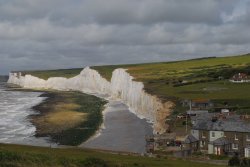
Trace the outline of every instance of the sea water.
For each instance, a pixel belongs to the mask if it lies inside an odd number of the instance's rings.
[[[86,147],[90,148],[108,150],[141,153],[145,153],[145,144],[146,146],[145,137],[147,135],[152,135],[152,125],[148,123],[145,119],[141,119],[137,117],[134,113],[130,112],[128,107],[120,101],[114,101],[110,100],[104,112],[104,120],[102,128],[98,132],[96,136],[94,136],[86,142],[79,147]],[[33,92],[15,91],[7,90],[7,85],[6,81],[1,81],[0,77],[0,143],[7,143],[31,145],[40,146],[48,146],[59,147],[54,143],[50,142],[49,138],[39,138],[35,137],[36,127],[32,124],[30,119],[30,115],[39,114],[32,110],[32,107],[42,102],[45,98],[39,96],[43,93],[39,92]]]
[[[0,143],[7,143],[24,144],[31,145],[48,146],[53,144],[49,142],[48,138],[36,138],[35,135],[36,127],[31,123],[29,115],[38,114],[31,108],[40,103],[44,100],[44,97],[40,97],[41,92],[33,92],[13,91],[7,90],[7,83],[1,79],[0,82]]]

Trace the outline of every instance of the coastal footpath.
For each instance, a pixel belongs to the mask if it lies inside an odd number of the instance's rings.
[[[166,119],[170,114],[175,104],[171,101],[163,102],[157,97],[149,94],[145,92],[143,83],[141,82],[134,81],[132,76],[124,69],[120,68],[113,71],[111,81],[108,81],[100,75],[97,71],[87,67],[82,70],[80,74],[76,76],[71,78],[57,77],[51,77],[46,80],[27,74],[24,77],[21,73],[17,72],[10,73],[8,83],[15,84],[27,89],[51,89],[63,91],[78,91],[89,94],[99,94],[108,96],[112,99],[116,99],[120,100],[129,107],[131,111],[135,113],[139,118],[144,118],[153,123],[153,127],[154,133],[162,134],[168,129],[168,125],[165,122]]]

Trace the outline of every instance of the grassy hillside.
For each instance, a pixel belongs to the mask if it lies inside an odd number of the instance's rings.
[[[0,144],[0,167],[56,167],[167,167],[217,167],[217,165],[210,164],[206,163],[200,163],[170,158],[152,158],[136,156],[109,154],[111,153],[100,152],[84,149],[71,148],[63,149],[59,149],[36,147],[28,146],[12,145],[8,145]]]
[[[228,79],[234,74],[240,72],[244,72],[250,74],[250,54],[245,55],[217,58],[206,58],[183,61],[170,62],[158,63],[144,64],[130,65],[112,66],[92,67],[100,72],[106,79],[110,80],[112,71],[116,68],[126,68],[131,75],[134,76],[135,80],[143,82],[145,86],[145,90],[149,93],[157,96],[164,100],[168,100],[170,99],[175,101],[179,99],[184,99],[207,98],[216,102],[216,106],[221,106],[224,102],[228,102],[230,108],[237,108],[241,111],[250,109],[250,87],[250,83],[238,84],[229,83]]]
[[[216,102],[216,106],[220,106],[226,102],[229,103],[229,107],[233,108],[237,108],[243,112],[250,109],[250,87],[250,83],[238,84],[229,83],[228,79],[234,74],[240,72],[244,72],[250,74],[250,54],[237,56],[214,58],[216,57],[170,62],[141,64],[123,65],[99,66],[90,67],[99,72],[102,76],[108,80],[110,80],[114,69],[119,68],[126,68],[131,75],[134,76],[135,80],[143,82],[145,86],[145,90],[149,93],[157,96],[163,100],[172,100],[177,101],[181,99],[207,98]],[[67,77],[75,75],[80,72],[80,69],[73,69],[71,70],[61,70],[37,72],[30,72],[30,74],[40,77],[45,78],[53,76],[58,76]]]
[[[72,69],[63,69],[51,70],[47,70],[39,71],[41,70],[35,71],[21,71],[22,73],[22,75],[30,74],[31,75],[36,76],[38,77],[46,80],[51,77],[62,77],[69,78],[73,77],[77,75],[81,72],[83,68],[76,68]]]
[[[203,58],[190,60],[170,62],[156,63],[141,64],[127,65],[103,66],[99,66],[91,67],[101,73],[103,77],[109,80],[111,79],[112,71],[117,68],[124,68],[128,69],[128,72],[136,78],[136,80],[147,82],[157,80],[157,81],[173,79],[176,78],[181,79],[185,79],[190,80],[195,79],[195,80],[204,78],[208,77],[216,77],[216,72],[225,72],[223,73],[219,73],[218,76],[221,74],[225,75],[225,77],[230,77],[228,76],[235,72],[230,70],[240,70],[248,67],[248,72],[250,67],[250,54],[245,55],[229,57],[214,58],[216,57],[208,58]]]

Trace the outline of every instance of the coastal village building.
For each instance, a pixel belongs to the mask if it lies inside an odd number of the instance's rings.
[[[191,102],[192,111],[193,110],[205,110],[210,108],[213,107],[213,103],[208,99],[193,99]]]
[[[243,73],[239,73],[237,74],[236,74],[232,77],[231,77],[229,81],[235,83],[239,83],[250,82],[250,78],[247,74]]]
[[[190,119],[192,126],[189,136],[184,134],[180,136],[172,136],[168,133],[164,135],[153,136],[150,140],[147,140],[149,150],[154,151],[160,150],[167,151],[173,151],[174,155],[177,153],[182,155],[187,156],[195,152],[202,152],[206,154],[222,155],[226,155],[231,156],[238,155],[244,157],[250,158],[250,116],[246,115],[237,115],[233,112],[228,109],[224,108],[218,113],[209,113],[208,110],[213,108],[213,104],[210,100],[204,99],[196,99],[191,101],[189,100],[183,101],[183,105],[187,106],[189,102],[190,109],[184,114],[177,115],[176,119],[185,119],[186,123]],[[173,149],[174,146],[177,149]]]
[[[193,127],[191,131],[191,135],[196,139],[200,141],[196,149],[209,154],[222,155],[238,155],[246,157],[250,157],[250,122],[245,117],[237,115],[226,115],[220,114],[215,116],[214,114],[206,114],[197,118]],[[195,148],[190,147],[193,149]]]
[[[184,100],[180,103],[182,103],[182,106],[187,107],[191,108],[189,109],[192,110],[207,110],[213,107],[214,106],[213,102],[209,99],[194,99],[190,100],[186,99],[187,100]]]
[[[187,135],[182,142],[182,150],[190,150],[192,154],[193,151],[194,152],[199,151],[199,142],[198,138],[194,137],[191,133],[190,135]]]
[[[146,136],[146,148],[147,152],[150,152],[158,150],[162,150],[167,151],[171,146],[172,148],[176,146],[176,134],[174,133],[166,133],[162,135]],[[179,144],[181,144],[180,142]]]
[[[200,151],[206,154],[223,155],[231,156],[238,155],[244,157],[250,158],[250,120],[248,115],[243,116],[230,112],[213,113],[203,112],[205,113],[194,115],[196,116],[190,116],[193,125],[189,135],[183,135],[180,139],[180,136],[176,136],[175,133],[167,133],[163,135],[157,135],[147,139],[147,151],[150,152],[159,150],[166,151],[173,151],[175,155],[175,153],[181,153],[186,156],[194,152],[198,152]]]
[[[188,116],[196,116],[206,114],[208,113],[208,110],[189,110],[186,112]]]

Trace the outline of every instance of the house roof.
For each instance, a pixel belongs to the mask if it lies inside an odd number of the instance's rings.
[[[225,137],[220,137],[222,138],[219,138],[211,142],[210,143],[217,146],[221,146],[230,144],[232,143],[228,141]]]
[[[210,103],[210,100],[208,99],[204,99],[200,98],[202,99],[193,99],[192,102],[195,103]]]
[[[233,118],[235,119],[227,119],[223,120],[219,119],[216,121],[211,121],[211,119],[198,119],[196,120],[194,126],[193,124],[193,129],[198,130],[218,131],[236,132],[239,132],[250,133],[250,123],[244,121],[239,119]]]
[[[196,122],[197,121],[203,121],[212,120],[212,118],[216,116],[220,119],[221,115],[223,117],[225,116],[226,117],[226,121],[234,121],[232,122],[242,121],[242,118],[241,120],[240,115],[238,115],[231,113],[231,115],[226,114],[228,115],[226,115],[222,113],[201,113],[203,114],[198,114],[195,116],[191,116],[191,120]]]
[[[243,73],[240,73],[236,74],[230,79],[235,80],[244,80],[249,78],[247,74]]]
[[[188,109],[187,114],[191,115],[192,114],[204,114],[208,113],[208,110],[189,110]]]
[[[193,143],[199,141],[199,140],[192,135],[191,134],[187,136],[183,143],[188,144]]]
[[[176,137],[176,133],[165,133],[167,134],[155,135],[154,134],[154,139],[157,140],[174,140]]]

